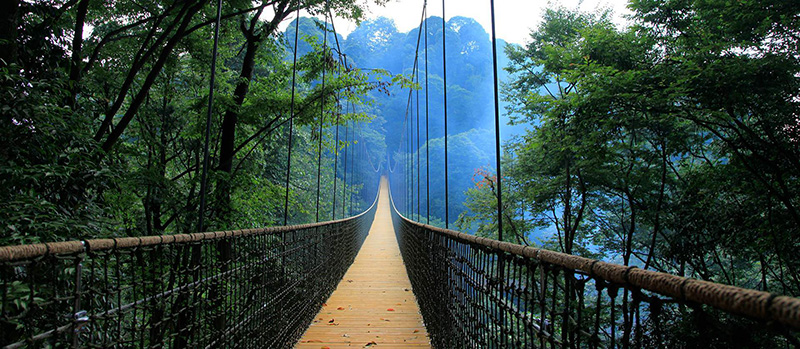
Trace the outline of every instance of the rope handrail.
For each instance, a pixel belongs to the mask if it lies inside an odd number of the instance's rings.
[[[535,259],[565,268],[582,271],[589,277],[595,277],[610,281],[616,285],[635,287],[691,302],[710,305],[721,310],[739,314],[762,320],[774,321],[800,329],[800,299],[766,292],[679,276],[667,273],[641,269],[635,266],[625,266],[544,249],[521,245],[463,233],[412,221],[402,217],[410,223],[419,227],[449,236],[455,239],[522,257]]]
[[[124,238],[83,240],[0,247],[0,347],[7,348],[51,346],[91,347],[239,347],[256,343],[271,347],[289,347],[297,341],[351,264],[367,235],[377,208],[377,194],[369,208],[355,216],[326,222],[240,230]]]
[[[662,326],[680,321],[659,320],[658,316],[692,316],[699,326],[715,326],[716,322],[729,321],[727,314],[739,316],[740,321],[749,321],[745,327],[751,334],[761,330],[785,343],[797,345],[800,328],[800,299],[659,272],[615,264],[578,256],[471,235],[410,220],[399,212],[390,193],[393,218],[401,248],[433,342],[443,347],[500,344],[513,345],[526,345],[524,337],[531,341],[543,343],[566,343],[579,346],[582,339],[597,346],[614,346],[615,342],[637,347],[654,345],[660,347],[669,342],[692,341],[693,339],[668,338]],[[478,328],[455,328],[472,317]],[[602,307],[611,312],[610,318],[599,316]],[[622,322],[623,332],[622,338],[615,331],[618,322]],[[713,317],[708,313],[720,310],[724,316]],[[441,306],[435,303],[447,303],[448,296],[456,301]],[[626,293],[624,303],[620,301],[618,293]],[[768,347],[775,343],[767,341],[758,345]],[[649,331],[652,342],[642,336]],[[730,332],[728,336],[735,338],[735,327]],[[618,313],[625,308],[630,313],[622,315]],[[585,286],[590,281],[596,282],[594,287]],[[595,329],[595,335],[588,335],[593,325]],[[468,309],[473,302],[479,309]],[[717,324],[717,329],[732,325]],[[494,325],[494,332],[486,332]]]

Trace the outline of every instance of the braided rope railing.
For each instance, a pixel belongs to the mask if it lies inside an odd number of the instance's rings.
[[[234,231],[78,241],[0,247],[0,271],[2,311],[0,319],[0,346],[7,348],[31,347],[153,347],[196,348],[210,347],[265,348],[291,347],[302,334],[353,261],[368,232],[376,210],[377,199],[368,210],[355,217],[322,223]]]
[[[400,215],[392,201],[392,215],[402,254],[432,342],[437,348],[518,348],[529,347],[610,348],[665,348],[669,347],[742,348],[760,347],[767,348],[799,347],[798,334],[800,327],[800,299],[783,296],[593,260],[581,257],[479,237],[415,222]]]

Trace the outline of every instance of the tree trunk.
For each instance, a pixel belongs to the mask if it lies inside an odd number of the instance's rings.
[[[283,7],[277,9],[272,21],[266,24],[260,33],[257,33],[259,24],[257,20],[262,11],[257,11],[250,23],[249,27],[242,29],[246,41],[244,55],[238,83],[234,91],[234,106],[227,109],[222,122],[220,133],[219,171],[229,175],[232,173],[234,157],[239,149],[236,148],[236,129],[238,122],[239,110],[243,104],[249,92],[249,85],[253,77],[255,66],[255,59],[260,45],[265,38],[269,37],[286,15]],[[229,178],[223,177],[216,182],[216,217],[225,219],[230,211],[231,191]]]
[[[71,108],[75,109],[77,95],[78,93],[78,85],[81,75],[81,69],[80,65],[82,57],[83,29],[88,11],[89,0],[81,0],[78,5],[74,29],[74,33],[72,43],[72,51],[69,78],[69,96],[66,104]]]
[[[183,37],[187,27],[193,18],[203,6],[205,2],[195,2],[188,6],[182,18],[176,19],[180,24],[174,35],[168,40],[141,86],[139,91],[132,99],[128,108],[123,115],[118,123],[108,135],[101,148],[107,153],[109,153],[121,136],[125,129],[135,116],[144,101],[161,70],[171,55],[174,48]],[[95,138],[99,140],[105,133],[106,127],[110,126],[110,121],[108,117]],[[107,113],[110,117],[117,113],[113,109]]]
[[[255,58],[261,39],[254,36],[248,36],[246,44],[245,55],[243,60],[242,69],[239,76],[240,80],[234,92],[234,99],[235,107],[228,109],[224,116],[221,127],[219,170],[225,172],[230,173],[232,168],[235,144],[235,128],[238,121],[239,112],[237,109],[242,106],[245,99],[249,91],[249,85],[252,78],[255,64]]]

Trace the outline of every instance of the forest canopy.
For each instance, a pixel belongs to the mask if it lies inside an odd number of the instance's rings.
[[[332,159],[336,153],[380,158],[383,141],[379,122],[368,125],[366,91],[385,88],[393,82],[384,71],[363,71],[345,63],[331,48],[336,35],[319,20],[304,21],[303,32],[328,32],[329,43],[304,35],[296,68],[293,62],[293,38],[279,30],[279,23],[293,19],[299,8],[312,14],[361,21],[366,3],[349,0],[317,1],[223,1],[213,110],[208,110],[216,2],[196,0],[184,1],[111,2],[84,0],[7,1],[0,4],[0,112],[0,213],[1,245],[110,236],[133,236],[196,232],[206,115],[211,114],[208,210],[202,213],[208,220],[203,229],[212,230],[269,226],[282,222],[287,168],[288,123],[291,118],[295,126],[290,191],[290,223],[314,221],[318,209],[301,203],[315,201],[318,156],[320,143],[325,166],[320,214],[325,220],[334,217],[330,196],[336,177],[340,195],[356,195],[355,203],[337,210],[338,217],[371,199],[354,180],[367,167],[340,163],[335,176]],[[346,188],[340,180],[346,165],[351,176]],[[376,152],[363,152],[370,143]],[[341,128],[339,143],[333,134]]]
[[[551,8],[523,47],[498,40],[505,114],[503,170],[505,239],[640,267],[792,295],[800,295],[800,259],[795,252],[800,243],[800,150],[798,5],[790,2],[683,1],[633,0],[632,26],[619,29],[608,14]],[[431,202],[431,212],[418,211],[420,220],[429,213],[433,224],[444,225],[442,31],[447,38],[451,227],[496,238],[496,175],[494,171],[491,39],[474,19],[428,17],[421,28],[402,33],[386,17],[365,21],[345,38],[319,19],[300,18],[295,106],[292,102],[294,22],[282,33],[278,24],[293,19],[296,3],[283,1],[224,1],[212,124],[208,230],[282,225],[289,118],[295,123],[289,223],[314,221],[316,194],[318,144],[322,154],[320,217],[327,219],[357,211],[372,200],[374,171],[389,159],[404,171],[431,172],[429,200],[424,187],[419,200]],[[195,231],[216,7],[206,1],[113,3],[84,0],[12,1],[2,2],[0,33],[0,229],[4,229],[0,245],[107,236],[136,236]],[[319,18],[329,12],[339,19],[363,20],[364,4],[350,0],[305,2],[303,8]],[[412,149],[399,148],[402,125],[419,121],[430,137],[415,140]],[[346,152],[359,158],[345,187],[343,161],[332,162]],[[355,198],[347,207],[333,207],[333,186]],[[410,118],[406,89],[413,78],[417,83]],[[421,54],[426,62],[413,77],[412,62]],[[415,52],[417,37],[424,45]]]
[[[505,239],[519,243],[539,243],[530,237],[544,235],[542,244],[556,250],[687,276],[796,296],[800,295],[799,256],[796,252],[800,244],[800,72],[800,5],[791,2],[691,1],[660,1],[636,0],[631,2],[634,24],[621,30],[611,22],[609,13],[587,13],[559,8],[549,10],[524,47],[506,47],[511,62],[505,69],[513,76],[503,92],[514,123],[532,126],[526,133],[506,144],[503,168]],[[461,227],[476,226],[479,234],[496,237],[494,168],[480,173],[468,195],[469,211],[460,218]]]

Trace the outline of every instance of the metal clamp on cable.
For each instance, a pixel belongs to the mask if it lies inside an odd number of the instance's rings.
[[[73,321],[73,330],[75,334],[82,332],[89,332],[89,329],[85,326],[89,323],[90,319],[86,310],[80,310],[72,315]]]

